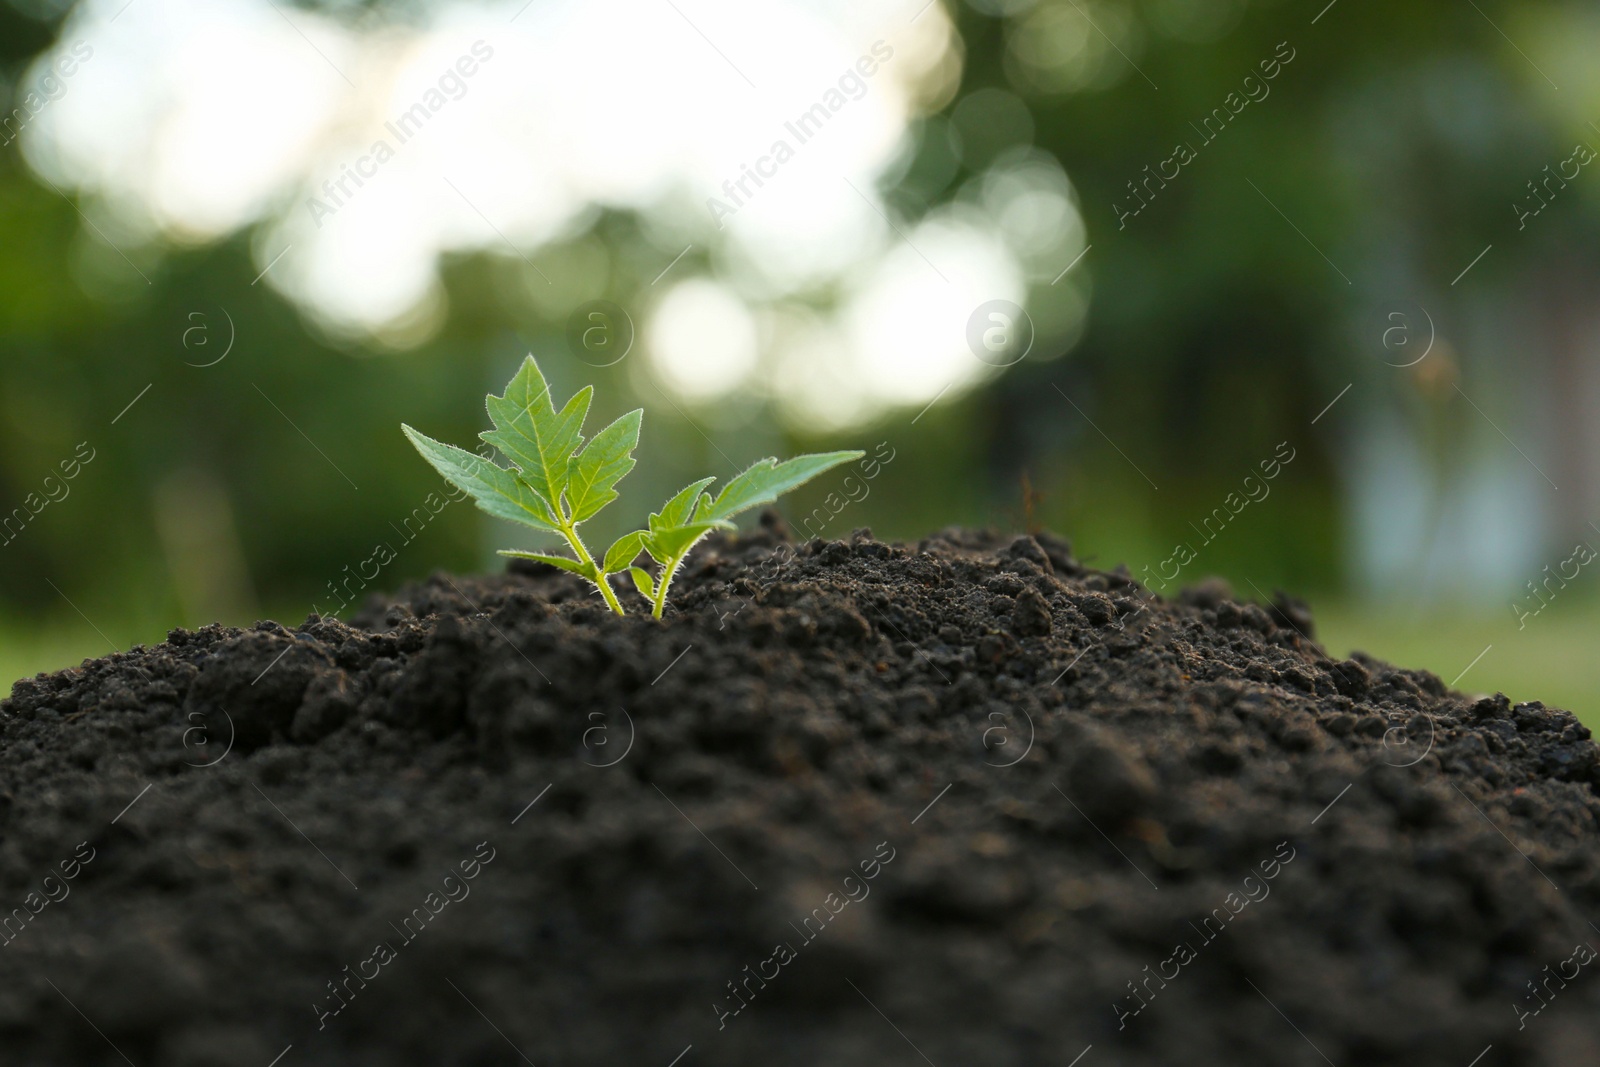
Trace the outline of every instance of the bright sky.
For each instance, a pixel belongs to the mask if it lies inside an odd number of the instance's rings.
[[[603,208],[635,213],[661,269],[692,244],[685,260],[628,300],[653,377],[691,402],[740,388],[772,391],[784,416],[813,425],[849,426],[894,406],[921,407],[997,373],[969,350],[967,320],[978,305],[998,299],[1026,305],[1028,284],[1045,282],[1083,249],[1084,231],[1069,181],[1049,156],[1022,148],[1003,156],[944,208],[911,222],[879,196],[906,164],[922,117],[949,104],[960,75],[960,47],[942,5],[925,1],[549,0],[442,4],[414,26],[348,24],[264,0],[89,0],[74,9],[53,59],[93,50],[23,135],[28,161],[122,239],[205,243],[253,226],[256,261],[270,283],[331,333],[404,345],[423,341],[448,313],[436,266],[444,253],[481,250],[526,267],[528,294],[556,329],[577,303],[610,296],[606,274],[545,280],[532,267],[542,246],[580,241]]]

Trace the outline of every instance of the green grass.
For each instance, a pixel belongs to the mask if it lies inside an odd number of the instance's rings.
[[[43,671],[53,671],[78,664],[84,659],[110,654],[112,647],[92,629],[51,628],[43,629],[22,626],[12,621],[0,630],[0,696],[8,695],[12,681]]]
[[[1346,656],[1356,648],[1401,667],[1430,669],[1448,683],[1461,676],[1455,687],[1469,693],[1490,694],[1502,691],[1515,702],[1533,700],[1572,711],[1585,724],[1600,730],[1600,657],[1594,653],[1600,640],[1600,604],[1574,602],[1568,606],[1557,603],[1519,629],[1510,607],[1497,611],[1481,609],[1435,609],[1423,612],[1399,608],[1387,610],[1368,604],[1331,604],[1313,608],[1317,638],[1333,656]]]

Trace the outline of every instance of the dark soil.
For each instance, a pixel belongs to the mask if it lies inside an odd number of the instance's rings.
[[[1127,575],[1083,568],[1063,541],[948,532],[912,547],[870,540],[789,546],[771,515],[754,535],[707,543],[690,562],[666,622],[612,616],[568,574],[529,569],[477,579],[436,576],[345,622],[205,629],[15,685],[0,728],[1,1060],[8,1065],[363,1065],[1057,1065],[1451,1065],[1564,1064],[1600,1063],[1600,981],[1588,964],[1600,905],[1600,763],[1588,732],[1568,712],[1453,693],[1433,675],[1324,654],[1301,604],[1245,605],[1215,584],[1148,607]]]

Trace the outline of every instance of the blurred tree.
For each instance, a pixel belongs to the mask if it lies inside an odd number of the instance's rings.
[[[897,459],[828,537],[871,523],[880,534],[915,537],[952,522],[1038,523],[1068,531],[1101,563],[1155,564],[1283,441],[1298,451],[1271,498],[1206,548],[1195,569],[1309,590],[1334,588],[1347,575],[1351,468],[1339,458],[1358,410],[1453,404],[1452,416],[1400,415],[1446,462],[1480,416],[1385,365],[1387,313],[1424,305],[1458,355],[1459,382],[1498,418],[1508,395],[1560,396],[1552,438],[1589,442],[1595,384],[1579,371],[1592,336],[1585,285],[1597,266],[1595,195],[1579,188],[1524,234],[1508,206],[1578,135],[1541,74],[1495,30],[1577,18],[1566,7],[1422,2],[1402,7],[1170,0],[1042,0],[954,9],[966,53],[961,88],[946,111],[919,124],[917,150],[889,199],[912,219],[958,195],[1008,149],[1030,142],[1058,157],[1073,182],[1093,249],[1073,270],[1093,279],[1089,321],[1080,336],[1052,329],[1067,287],[1036,284],[1028,306],[1042,326],[1040,350],[977,393],[840,438],[784,441],[758,395],[735,401],[724,418],[666,398],[639,369],[551,363],[564,386],[596,380],[604,415],[644,402],[657,448],[625,487],[643,499],[722,459],[889,441]],[[0,554],[0,617],[97,622],[116,643],[157,637],[165,624],[322,608],[381,541],[403,550],[372,588],[432,569],[486,563],[485,520],[458,504],[421,528],[406,521],[438,483],[398,437],[401,418],[463,444],[481,428],[481,397],[524,348],[563,353],[565,323],[527,298],[526,264],[503,256],[454,259],[444,270],[452,317],[433,341],[401,353],[331,341],[256,279],[247,236],[199,249],[109,243],[96,204],[75,204],[30,173],[11,144],[0,155],[0,515],[22,504],[80,441],[98,450],[63,502],[46,507]],[[602,212],[590,235],[611,254],[606,297],[629,304],[658,270],[636,219]],[[0,73],[10,93],[31,58],[51,43],[62,12],[32,17],[0,4]],[[1600,487],[1589,452],[1563,454],[1579,495],[1560,497],[1564,519],[1593,512]],[[532,257],[553,272],[585,253],[582,234]],[[788,505],[804,515],[830,490],[818,485]],[[334,5],[353,18],[380,18],[382,5]],[[1311,421],[1349,383],[1360,396]],[[1489,243],[1495,250],[1457,284],[1456,275]],[[1194,152],[1172,177],[1177,145]]]

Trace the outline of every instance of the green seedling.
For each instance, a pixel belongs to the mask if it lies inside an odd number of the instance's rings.
[[[512,462],[511,470],[459,448],[433,440],[402,423],[403,433],[442,477],[474,498],[478,507],[492,515],[564,537],[575,556],[502,549],[501,555],[535,560],[575,573],[596,586],[614,613],[626,614],[608,579],[626,569],[637,589],[651,602],[654,616],[660,619],[674,575],[694,546],[714,529],[733,529],[732,516],[770,502],[831,468],[864,457],[864,451],[847,451],[805,455],[781,462],[771,457],[759,460],[727,483],[714,498],[707,490],[715,478],[703,478],[685,487],[649,516],[646,528],[628,533],[612,544],[597,562],[584,543],[577,528],[618,498],[615,485],[634,467],[643,409],[625,414],[600,431],[585,445],[581,431],[594,390],[586,386],[558,410],[536,361],[529,354],[501,396],[488,395],[485,405],[495,428],[479,435]],[[642,551],[659,565],[656,576],[634,563]]]

